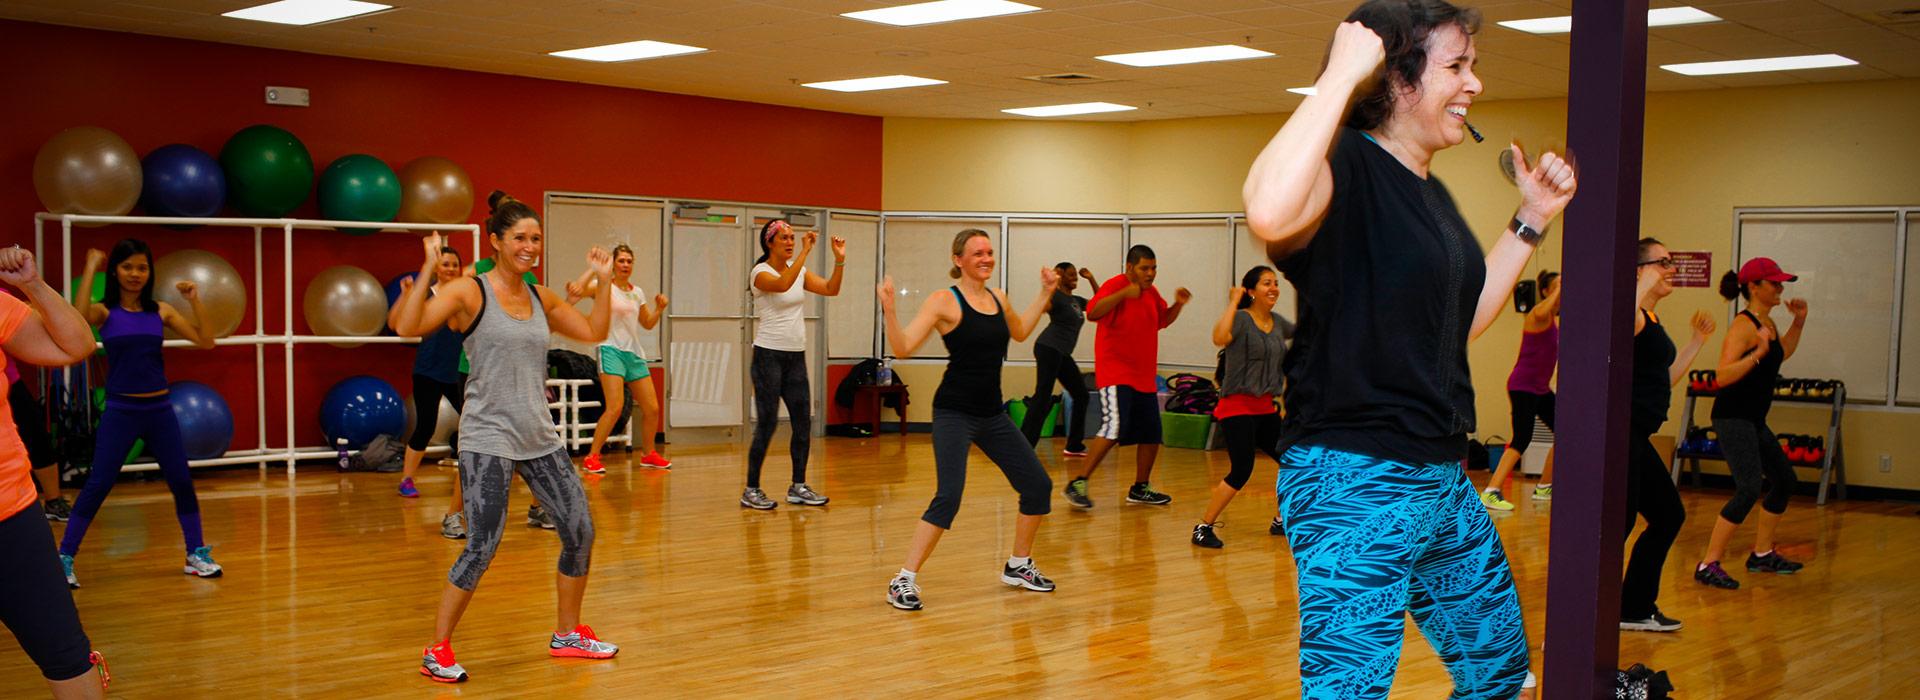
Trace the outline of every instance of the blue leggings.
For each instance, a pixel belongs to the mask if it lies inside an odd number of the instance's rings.
[[[1300,616],[1300,671],[1303,699],[1387,698],[1403,646],[1405,614],[1410,613],[1449,671],[1455,685],[1451,698],[1504,699],[1517,695],[1529,668],[1529,651],[1517,593],[1499,537],[1459,464],[1407,464],[1319,447],[1293,446],[1283,455],[1276,489],[1297,569]]]
[[[177,421],[168,396],[154,397],[110,397],[97,429],[93,466],[89,476],[76,500],[59,549],[61,554],[76,555],[89,526],[114,484],[135,441],[144,439],[147,453],[155,458],[173,495],[176,513],[188,552],[203,546],[200,512]]]

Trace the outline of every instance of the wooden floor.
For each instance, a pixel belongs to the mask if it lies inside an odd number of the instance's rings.
[[[202,473],[198,484],[207,538],[228,574],[201,581],[180,574],[180,541],[167,490],[159,481],[122,483],[104,507],[79,558],[77,599],[89,634],[111,663],[118,697],[707,697],[727,695],[838,696],[1293,697],[1298,695],[1293,567],[1284,540],[1267,536],[1274,465],[1265,461],[1223,522],[1224,551],[1201,550],[1186,542],[1208,487],[1227,470],[1224,452],[1164,451],[1155,483],[1176,499],[1170,507],[1123,505],[1123,470],[1104,465],[1093,486],[1094,511],[1074,512],[1058,498],[1036,546],[1036,563],[1060,585],[1053,595],[1018,591],[998,583],[1017,501],[999,473],[977,457],[961,516],[921,575],[927,610],[910,614],[886,606],[883,590],[934,487],[931,451],[926,435],[825,440],[814,446],[813,485],[834,499],[830,507],[748,511],[737,506],[745,449],[735,445],[676,448],[673,471],[630,470],[612,454],[607,477],[586,477],[598,534],[585,620],[624,651],[613,661],[555,660],[544,653],[553,620],[555,536],[515,520],[454,642],[471,682],[439,686],[416,674],[420,649],[431,641],[434,605],[458,545],[437,535],[452,469],[426,469],[417,501],[395,497],[393,474],[338,474],[318,463],[292,481],[278,470]],[[1627,633],[1621,658],[1669,670],[1686,698],[1920,698],[1920,520],[1911,504],[1795,501],[1782,530],[1783,552],[1809,564],[1797,577],[1736,574],[1747,585],[1737,592],[1703,589],[1687,575],[1725,492],[1688,491],[1689,522],[1669,564],[1661,607],[1687,625],[1677,634]],[[1547,513],[1522,498],[1519,512],[1498,518],[1521,587],[1537,668],[1544,614]],[[1452,686],[1412,625],[1393,697],[1442,698]],[[43,696],[39,675],[9,639],[0,650],[0,698]],[[768,460],[766,489],[777,498],[788,482],[782,453]],[[1059,479],[1057,452],[1044,457]]]

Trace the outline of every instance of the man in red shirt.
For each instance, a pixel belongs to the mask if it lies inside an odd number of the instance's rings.
[[[1158,270],[1154,250],[1144,245],[1134,245],[1128,250],[1126,272],[1103,282],[1089,304],[1086,317],[1096,325],[1095,348],[1095,372],[1100,411],[1100,425],[1089,445],[1087,462],[1065,487],[1066,498],[1075,508],[1092,508],[1086,480],[1114,445],[1137,445],[1136,478],[1126,497],[1129,502],[1158,505],[1170,503],[1170,497],[1152,490],[1148,482],[1162,440],[1157,393],[1157,367],[1158,331],[1174,323],[1192,295],[1185,287],[1175,290],[1175,301],[1170,307],[1153,285]]]

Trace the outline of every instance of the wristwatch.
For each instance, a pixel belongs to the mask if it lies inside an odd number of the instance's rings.
[[[1529,245],[1537,245],[1546,235],[1546,231],[1535,229],[1523,221],[1516,215],[1510,222],[1510,226],[1519,240]]]

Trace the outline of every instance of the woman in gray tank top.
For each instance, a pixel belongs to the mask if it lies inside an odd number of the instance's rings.
[[[517,470],[556,523],[562,547],[558,565],[558,623],[549,643],[550,656],[610,659],[619,648],[600,640],[579,620],[594,533],[585,494],[549,414],[545,397],[546,359],[549,331],[588,343],[599,343],[608,334],[611,255],[596,246],[588,254],[589,267],[600,282],[590,318],[564,302],[562,296],[521,280],[542,257],[544,240],[539,216],[527,205],[496,190],[488,199],[491,210],[487,223],[496,263],[486,273],[441,284],[430,300],[425,285],[415,285],[400,302],[397,331],[414,338],[443,324],[461,333],[472,370],[466,385],[459,462],[470,538],[453,566],[439,604],[434,643],[424,651],[420,672],[437,682],[464,682],[468,674],[455,662],[449,639],[497,548],[504,527],[512,473]],[[443,241],[439,234],[426,236],[422,278],[431,274]]]

